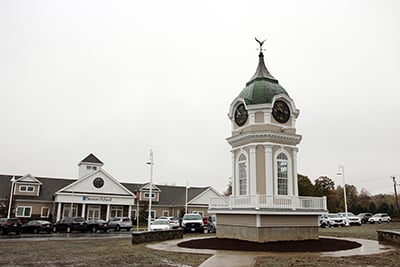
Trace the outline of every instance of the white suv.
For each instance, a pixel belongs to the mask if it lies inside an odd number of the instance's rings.
[[[375,223],[379,223],[379,224],[383,222],[391,223],[389,222],[391,222],[391,218],[388,214],[384,213],[379,213],[377,214],[376,214],[369,218],[369,223],[373,224]]]
[[[108,225],[110,229],[114,229],[116,231],[120,231],[121,229],[125,229],[129,231],[132,227],[132,222],[130,218],[128,217],[114,217],[116,218],[112,218],[108,223]]]

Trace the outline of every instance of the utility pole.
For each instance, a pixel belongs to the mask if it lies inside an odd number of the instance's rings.
[[[397,187],[396,189],[397,184],[394,176],[390,177],[393,179],[394,186],[394,190],[396,201],[397,208],[398,212],[398,216],[400,219],[400,211],[398,198],[397,193]]]

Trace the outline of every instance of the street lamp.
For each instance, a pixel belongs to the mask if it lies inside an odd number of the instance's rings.
[[[349,226],[348,214],[347,205],[347,200],[346,187],[344,171],[344,166],[339,164],[338,166],[338,170],[337,175],[341,175],[343,179],[343,190],[344,196],[345,212],[346,226]]]
[[[149,208],[148,215],[148,231],[151,231],[151,215],[152,197],[152,185],[153,167],[154,163],[153,158],[153,152],[150,148],[150,154],[149,161],[148,161],[145,163],[150,165],[150,178],[149,201],[149,205],[148,210]]]
[[[9,200],[9,204],[7,218],[10,218],[12,204],[14,184],[16,180],[15,179],[15,174],[10,181],[11,181],[11,187]]]
[[[189,213],[188,212],[188,183],[186,183],[185,198],[185,214]]]

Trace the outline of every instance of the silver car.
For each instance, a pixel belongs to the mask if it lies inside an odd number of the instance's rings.
[[[130,230],[132,227],[132,220],[128,217],[114,217],[116,218],[112,218],[108,223],[109,230],[110,229],[114,229],[115,231],[119,231],[122,229]]]

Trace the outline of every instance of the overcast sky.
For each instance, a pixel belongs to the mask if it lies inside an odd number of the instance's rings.
[[[400,28],[400,1],[214,1],[26,1],[2,0],[0,6],[0,173],[7,174],[76,178],[78,174],[78,162],[93,152],[104,164],[103,169],[120,181],[138,183],[150,181],[150,168],[146,163],[150,148],[154,150],[154,183],[198,186],[212,186],[221,192],[225,190],[231,176],[231,162],[230,147],[225,139],[230,136],[231,125],[227,115],[230,104],[238,95],[255,72],[258,61],[258,45],[253,38],[268,39],[264,45],[267,68],[294,100],[301,113],[297,121],[297,132],[303,136],[298,155],[298,171],[313,181],[323,174],[332,178],[338,186],[343,181],[336,175],[339,163],[344,165],[346,182],[371,193],[393,193],[392,174],[400,184]]]

